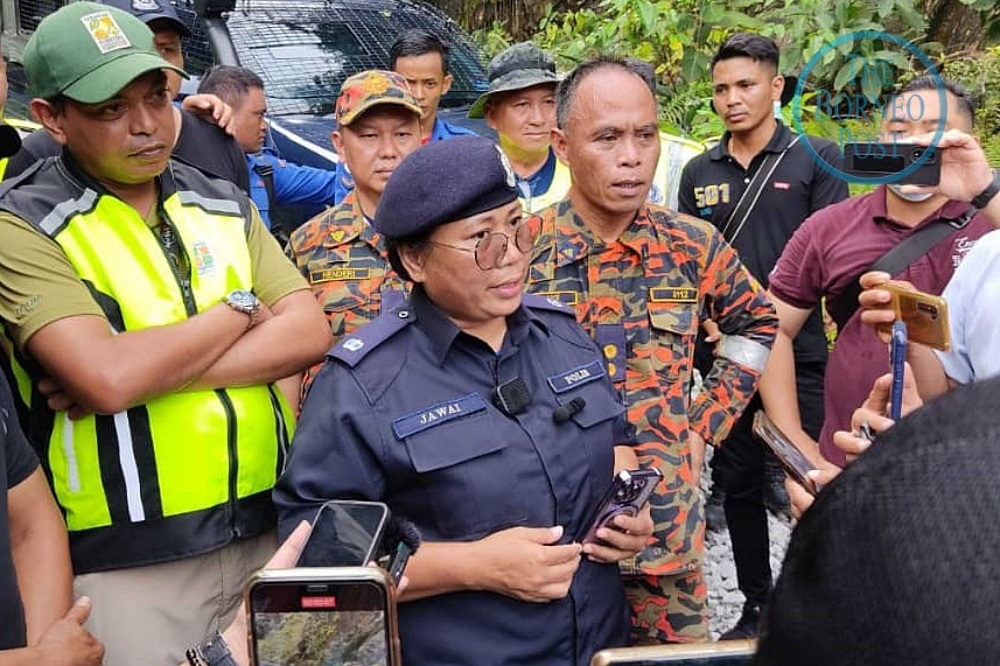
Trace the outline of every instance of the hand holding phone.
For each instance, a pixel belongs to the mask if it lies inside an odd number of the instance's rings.
[[[934,148],[911,143],[895,142],[849,142],[844,144],[843,151],[845,172],[860,177],[872,179],[883,178],[899,174],[919,161],[924,160],[910,172],[893,180],[894,184],[907,184],[927,186],[937,185],[940,179],[941,167],[940,155]]]
[[[890,345],[890,358],[892,373],[892,380],[889,407],[889,417],[895,421],[900,419],[903,399],[904,373],[908,341],[906,324],[901,320],[895,322],[892,329],[892,335]]]
[[[301,567],[322,567],[363,566],[371,562],[380,544],[389,516],[388,506],[380,502],[341,500],[331,500],[320,507],[313,521],[311,533],[297,565]]]
[[[374,666],[398,666],[401,662],[396,613],[396,589],[385,570],[373,567],[338,567],[276,570],[263,570],[254,575],[247,586],[245,602],[248,614],[249,648],[253,663],[262,666],[274,664],[370,664]]]
[[[645,505],[663,476],[659,469],[651,468],[650,469],[622,470],[615,477],[610,488],[602,499],[591,519],[585,524],[589,526],[581,540],[582,544],[600,542],[595,533],[602,527],[614,529],[613,520],[618,515],[636,516]]]
[[[885,283],[875,287],[888,292],[892,297],[891,308],[895,313],[897,319],[905,323],[907,339],[946,352],[950,347],[950,330],[947,303],[942,297],[902,287],[892,283]]]
[[[808,476],[809,472],[818,468],[811,462],[771,420],[763,410],[755,412],[753,423],[753,432],[766,443],[782,465],[785,470],[797,483],[815,497],[823,487]]]

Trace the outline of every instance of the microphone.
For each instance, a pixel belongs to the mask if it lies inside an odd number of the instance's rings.
[[[505,414],[509,416],[513,416],[521,411],[530,403],[531,395],[527,385],[522,378],[515,378],[497,386],[493,392],[492,398],[495,405]]]
[[[421,535],[417,527],[411,522],[403,518],[392,517],[386,527],[386,531],[382,543],[388,546],[389,551],[386,557],[388,561],[387,570],[394,582],[398,585],[400,579],[411,555],[417,551],[421,542]]]
[[[565,405],[557,408],[553,411],[553,420],[557,423],[563,423],[569,420],[574,415],[582,410],[586,405],[586,401],[581,397],[575,397]]]

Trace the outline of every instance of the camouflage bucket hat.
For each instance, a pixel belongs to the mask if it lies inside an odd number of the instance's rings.
[[[416,99],[413,95],[404,77],[397,73],[383,70],[368,70],[356,74],[346,79],[341,87],[341,91],[336,103],[335,114],[339,126],[347,126],[372,107],[384,104],[392,104],[401,106],[414,112],[419,118],[423,113]]]
[[[560,79],[556,72],[556,66],[552,57],[533,43],[522,42],[513,45],[496,56],[490,63],[488,72],[489,84],[488,91],[478,98],[467,114],[469,118],[483,118],[486,104],[490,96],[497,93],[525,89],[536,85],[549,83],[556,85]]]

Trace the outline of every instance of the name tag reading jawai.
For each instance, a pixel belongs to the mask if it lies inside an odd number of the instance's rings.
[[[394,420],[392,426],[397,438],[402,439],[427,429],[468,415],[486,410],[486,403],[477,392],[463,397],[435,404]]]

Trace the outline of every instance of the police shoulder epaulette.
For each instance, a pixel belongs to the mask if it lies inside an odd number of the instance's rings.
[[[327,352],[327,356],[338,359],[353,368],[372,351],[392,337],[415,320],[412,312],[404,307],[382,315],[378,317],[369,324],[347,335]]]
[[[573,309],[554,298],[532,294],[524,294],[522,298],[523,305],[528,308],[556,312],[566,315],[575,316],[575,313]]]

